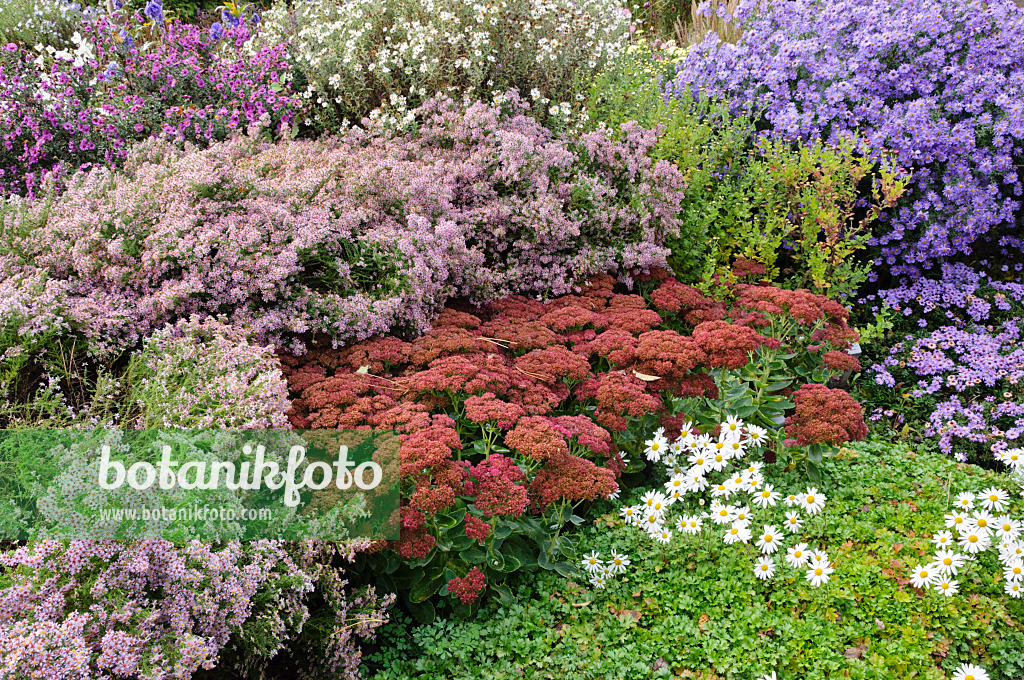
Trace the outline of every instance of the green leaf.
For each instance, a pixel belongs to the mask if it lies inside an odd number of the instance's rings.
[[[508,524],[502,521],[499,521],[493,530],[493,534],[496,540],[503,540],[509,537],[512,532],[512,527]]]
[[[481,564],[487,559],[487,555],[481,548],[470,548],[472,549],[465,550],[461,552],[460,557],[468,563],[471,564]]]
[[[432,623],[435,617],[435,611],[433,606],[429,600],[420,603],[412,602],[408,602],[408,608],[413,617],[420,623],[424,625]]]
[[[579,570],[573,565],[567,562],[558,562],[553,565],[554,570],[562,576],[568,578],[577,574]]]
[[[445,582],[439,574],[436,578],[430,579],[425,578],[419,581],[414,587],[409,590],[409,598],[411,602],[416,603],[424,602],[437,593],[438,591]]]
[[[501,603],[507,606],[511,606],[515,604],[517,600],[513,595],[509,587],[503,583],[491,586],[496,593]]]

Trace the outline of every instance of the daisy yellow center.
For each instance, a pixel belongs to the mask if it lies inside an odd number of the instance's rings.
[[[948,589],[949,588],[949,584],[948,583],[944,583],[940,586],[944,589]]]
[[[1015,567],[1013,568],[1013,572],[1016,576],[1016,574],[1020,574],[1022,571],[1023,570],[1019,567]]]
[[[957,524],[959,524],[963,522],[963,519],[958,517],[959,518],[955,518],[954,521]]]
[[[719,449],[720,449],[724,447],[724,444],[720,442],[716,443],[716,448]]]
[[[723,456],[721,454],[717,454],[715,458],[716,462],[720,462],[723,460]]]
[[[990,495],[990,501],[994,501],[993,502],[998,500],[998,496],[993,494],[994,495]]]
[[[766,491],[763,491],[761,494],[763,498],[767,498],[770,497],[770,492]]]
[[[987,520],[986,520],[982,518],[977,520],[977,522],[978,526],[983,527],[987,526]]]
[[[656,443],[655,443],[653,444],[652,444],[651,448],[656,451],[657,450],[660,448],[660,445]]]
[[[770,535],[766,535],[764,538],[765,542],[769,542],[772,541],[772,536]]]
[[[1003,531],[1010,531],[1010,525],[1006,524],[1004,524],[1002,528]]]
[[[948,558],[948,557],[944,559],[944,564],[948,566],[952,564],[952,562],[951,558]]]
[[[797,520],[796,518],[790,518],[790,523],[792,524],[796,524]]]
[[[768,570],[768,566],[766,565],[761,565],[761,567],[763,571],[767,571]]]
[[[751,486],[755,486],[758,485],[759,482],[755,479],[756,480],[751,480],[751,483],[750,481]]]
[[[815,575],[819,576],[822,575],[822,569],[818,568],[816,569],[815,570]]]
[[[969,538],[969,540],[972,544],[973,543],[977,542],[978,539],[977,536],[973,535],[972,534]]]
[[[919,575],[922,578],[927,578],[928,574],[928,572],[926,571],[921,571]]]
[[[814,501],[814,497],[809,495],[808,497],[807,495],[806,502],[809,503],[813,503]]]
[[[738,533],[738,529],[734,528],[732,528],[730,533],[733,535],[739,534]]]

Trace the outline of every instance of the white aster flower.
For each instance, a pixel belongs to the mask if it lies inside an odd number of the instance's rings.
[[[1013,541],[1021,534],[1021,523],[1017,520],[1013,519],[1007,515],[996,518],[994,526],[997,537],[1004,541]]]
[[[653,439],[645,441],[645,454],[648,460],[654,462],[659,462],[668,449],[668,443],[666,438],[660,434],[656,434]]]
[[[996,518],[988,512],[984,510],[980,510],[973,515],[968,521],[968,525],[972,527],[989,533],[995,529],[996,522]]]
[[[635,525],[640,517],[641,513],[640,506],[626,506],[620,509],[620,515],[627,525]]]
[[[596,551],[594,551],[589,554],[584,556],[582,564],[584,569],[593,574],[599,572],[603,565],[600,558],[600,554]]]
[[[720,505],[712,504],[710,511],[710,519],[716,524],[730,524],[736,519],[736,508],[730,505]]]
[[[1011,597],[1016,598],[1020,598],[1024,592],[1024,585],[1019,582],[1007,582],[1004,587],[1005,593]]]
[[[670,542],[672,537],[672,532],[668,530],[663,529],[657,532],[652,532],[652,537],[657,541],[663,544],[666,544]]]
[[[595,588],[602,589],[606,588],[606,579],[599,575],[595,575],[591,577],[590,582]]]
[[[958,581],[939,577],[936,582],[934,587],[937,592],[947,597],[951,597],[958,592]]]
[[[800,499],[798,494],[789,494],[784,498],[784,502],[787,507],[792,507],[800,505]]]
[[[748,424],[746,427],[746,441],[751,445],[758,447],[762,446],[767,437],[767,430],[758,426]]]

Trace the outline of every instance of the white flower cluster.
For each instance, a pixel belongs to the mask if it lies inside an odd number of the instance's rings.
[[[613,549],[607,562],[603,561],[599,553],[594,551],[584,557],[581,565],[591,576],[590,580],[591,584],[598,588],[604,588],[609,580],[624,572],[631,563],[626,554],[620,554]]]
[[[776,573],[775,553],[783,549],[787,533],[791,538],[801,531],[805,517],[822,512],[826,497],[815,488],[783,497],[771,484],[767,484],[761,472],[762,463],[742,461],[750,449],[761,449],[767,433],[764,429],[730,416],[720,426],[720,435],[716,438],[706,434],[695,434],[692,422],[683,426],[681,436],[669,444],[661,429],[646,443],[645,454],[650,461],[663,463],[671,476],[663,491],[655,490],[645,492],[639,505],[623,507],[620,512],[626,522],[641,528],[655,541],[666,544],[672,541],[674,532],[683,535],[699,535],[706,526],[724,530],[723,541],[727,544],[755,542],[761,553],[754,567],[755,576],[763,580],[771,579]],[[834,570],[826,552],[810,549],[806,543],[797,542],[786,549],[785,561],[791,568],[804,571],[805,578],[813,587],[829,582]],[[759,507],[762,518],[775,513],[780,502],[789,510],[774,523],[764,523],[757,534],[753,534],[751,505]],[[709,490],[712,499],[710,505],[694,514],[675,512],[690,502],[686,496]],[[746,496],[747,504],[727,502],[734,496]],[[714,472],[724,477],[714,482],[707,477]],[[704,508],[706,500],[700,499],[697,507]]]
[[[315,104],[313,118],[323,122],[331,112],[362,116],[379,106],[400,109],[437,94],[480,96],[515,85],[536,91],[533,99],[544,105],[552,103],[560,115],[584,84],[584,75],[625,51],[629,35],[629,13],[615,0],[349,0],[341,4],[335,0],[310,0],[289,6],[282,1],[265,14],[254,45],[290,43],[291,58],[306,80],[304,96]]]
[[[937,551],[929,564],[916,566],[910,582],[916,588],[932,588],[943,595],[951,596],[957,593],[959,585],[955,577],[964,566],[986,550],[993,549],[997,551],[1002,565],[1006,594],[1019,599],[1024,591],[1024,543],[1021,539],[1024,526],[1022,522],[1002,513],[1007,509],[1010,495],[1006,490],[991,486],[977,494],[965,491],[956,497],[953,511],[944,516],[947,531],[938,531],[932,539]]]

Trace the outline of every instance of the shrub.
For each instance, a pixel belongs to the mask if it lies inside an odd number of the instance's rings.
[[[242,331],[210,319],[200,322],[181,321],[151,335],[141,351],[133,355],[124,380],[128,386],[127,405],[129,413],[138,412],[133,425],[139,429],[272,428],[288,427],[286,413],[291,406],[287,396],[287,387],[272,348],[250,344]]]
[[[623,142],[612,142],[602,133],[590,133],[575,143],[563,141],[526,116],[513,95],[510,113],[479,103],[460,110],[449,100],[433,101],[418,112],[424,122],[416,134],[395,137],[377,127],[324,141],[266,144],[242,137],[201,151],[155,141],[137,147],[122,173],[102,168],[78,176],[59,201],[11,199],[5,204],[0,323],[6,337],[27,348],[47,333],[83,339],[92,356],[109,356],[130,348],[162,326],[193,315],[221,316],[265,345],[279,340],[285,332],[330,334],[337,342],[425,327],[430,316],[452,294],[484,301],[512,293],[563,294],[589,274],[612,271],[628,281],[631,273],[665,264],[664,238],[674,232],[683,183],[673,167],[646,158],[655,134],[632,126]]]
[[[6,551],[0,558],[5,569],[0,579],[0,649],[4,649],[5,672],[72,679],[165,677],[186,680],[219,664],[242,674],[255,671],[279,654],[290,654],[312,644],[317,632],[325,632],[312,671],[355,680],[360,657],[357,639],[371,637],[374,629],[387,620],[381,609],[389,605],[389,597],[378,602],[373,593],[346,594],[339,567],[329,565],[335,555],[351,561],[353,552],[366,546],[358,543],[333,550],[319,544],[286,544],[272,541],[230,542],[217,546],[196,541],[181,545],[150,539],[129,544],[112,541],[47,541]],[[333,610],[327,626],[315,625],[323,612],[308,599],[315,587]]]
[[[482,3],[466,0],[357,0],[341,3],[330,0],[314,0],[293,4],[282,1],[264,15],[264,25],[256,43],[262,45],[289,44],[296,75],[294,83],[314,105],[306,121],[317,127],[331,129],[363,118],[382,105],[398,110],[398,117],[437,94],[487,99],[514,88],[535,102],[535,116],[566,115],[577,108],[589,78],[609,59],[623,51],[629,32],[630,12],[613,0],[566,1],[510,0],[499,3]]]
[[[981,249],[1020,249],[1022,179],[1016,170],[1024,153],[1021,76],[1024,71],[1024,53],[1019,42],[1024,30],[1024,14],[1010,0],[958,2],[951,0],[843,0],[839,2],[746,2],[736,12],[745,29],[736,45],[721,42],[713,34],[687,54],[666,93],[675,96],[725,96],[737,110],[762,110],[771,135],[786,140],[823,139],[833,143],[857,134],[875,156],[891,149],[898,163],[914,173],[906,197],[875,229],[875,242],[880,248],[877,264],[897,275],[928,269],[948,257]]]
[[[82,19],[97,14],[97,8],[91,7],[82,8],[64,0],[9,0],[0,7],[0,45],[6,45],[10,43],[20,43],[31,46],[42,43],[60,48],[69,46],[75,28]]]
[[[893,207],[905,189],[906,181],[887,161],[880,164],[859,154],[854,144],[844,139],[828,145],[813,140],[796,146],[777,140],[757,139],[757,119],[704,96],[663,100],[659,84],[669,76],[667,69],[686,54],[666,45],[639,45],[598,79],[591,95],[591,117],[599,124],[614,124],[620,120],[634,118],[646,126],[660,126],[664,129],[652,154],[675,164],[687,181],[679,238],[670,240],[670,265],[681,280],[695,282],[728,275],[731,262],[738,257],[756,261],[767,267],[762,278],[839,297],[846,297],[867,279],[871,264],[862,258],[873,226],[883,212]]]
[[[172,22],[157,36],[142,27],[142,17],[127,19],[127,29],[105,15],[79,23],[67,49],[10,43],[0,47],[0,86],[7,92],[0,120],[4,132],[0,146],[0,191],[36,195],[44,188],[46,174],[62,177],[95,164],[115,164],[125,161],[130,143],[155,135],[202,145],[225,138],[230,130],[243,130],[254,124],[280,131],[289,129],[300,102],[282,81],[288,70],[282,46],[272,46],[249,53],[240,49],[251,35],[246,23],[225,30],[219,41],[197,26]],[[145,30],[138,40],[147,40],[145,49],[135,46],[131,33]]]
[[[664,318],[639,295],[616,293],[610,276],[598,277],[577,293],[542,302],[513,296],[470,311],[444,310],[430,331],[409,343],[379,337],[341,349],[315,348],[303,356],[281,356],[294,398],[292,424],[300,428],[394,428],[402,432],[403,524],[401,540],[371,557],[364,573],[385,575],[385,583],[400,590],[416,615],[429,619],[434,610],[429,600],[452,594],[455,610],[466,617],[483,591],[509,602],[515,578],[544,569],[570,574],[575,540],[562,531],[593,503],[617,493],[622,473],[642,470],[643,445],[635,433],[659,424],[678,431],[684,418],[704,424],[707,401],[718,411],[734,407],[777,430],[771,416],[788,408],[782,391],[810,380],[827,381],[834,373],[817,353],[847,347],[851,336],[843,306],[804,291],[736,286],[727,301],[717,301],[654,270],[640,286],[664,312]]]

